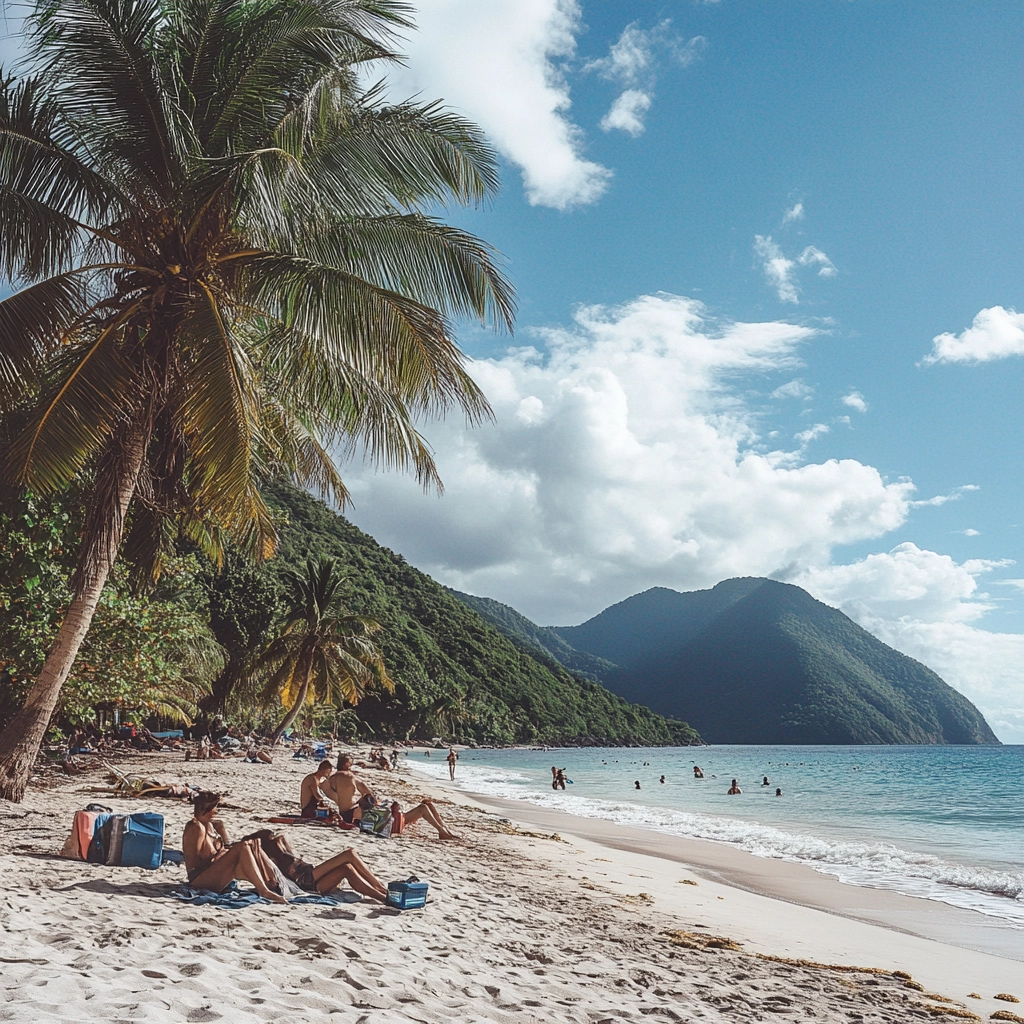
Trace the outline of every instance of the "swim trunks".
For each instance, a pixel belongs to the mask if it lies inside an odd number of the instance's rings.
[[[314,870],[312,865],[302,860],[296,860],[292,867],[292,879],[303,891],[314,893],[318,892],[313,873]]]
[[[318,800],[314,798],[306,805],[301,809],[301,817],[305,819],[312,819],[317,817],[318,804]]]
[[[355,812],[359,807],[354,807],[347,810],[340,811],[341,820],[348,824],[353,824]]]

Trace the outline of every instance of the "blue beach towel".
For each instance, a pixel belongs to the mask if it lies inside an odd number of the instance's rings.
[[[263,899],[254,889],[242,889],[234,881],[228,888],[220,893],[184,886],[168,891],[162,895],[196,906],[212,906],[224,909],[239,909],[258,904],[270,905],[271,901]],[[314,904],[335,906],[344,901],[333,897],[310,893],[290,900],[291,904]]]

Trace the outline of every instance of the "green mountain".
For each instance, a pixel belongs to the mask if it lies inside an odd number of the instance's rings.
[[[496,602],[475,605],[498,629],[533,636],[553,655],[561,657],[552,632],[568,646],[574,659],[586,654],[615,664],[596,673],[611,691],[667,715],[686,717],[709,743],[857,744],[862,743],[964,744],[999,743],[978,709],[932,671],[881,642],[842,613],[821,603],[797,587],[757,577],[726,580],[710,590],[683,593],[657,587],[618,603],[577,627],[538,627]]]
[[[489,598],[478,597],[450,589],[450,593],[481,616],[517,645],[547,664],[552,658],[562,666],[595,682],[616,668],[613,662],[586,652],[575,649],[566,642],[556,629],[537,625],[510,606]]]
[[[575,743],[666,745],[699,742],[697,734],[685,722],[670,721],[644,707],[631,704],[590,679],[568,669],[548,649],[521,639],[515,643],[445,588],[306,493],[286,484],[274,484],[263,495],[279,520],[280,549],[266,569],[275,573],[321,554],[337,558],[350,570],[345,602],[353,611],[373,617],[386,627],[378,638],[397,691],[393,694],[368,694],[354,710],[362,723],[375,734],[429,736],[434,731],[477,742],[566,744]],[[599,664],[599,659],[582,655],[580,665]]]

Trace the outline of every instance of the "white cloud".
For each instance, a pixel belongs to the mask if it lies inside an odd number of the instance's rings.
[[[389,72],[389,94],[398,99],[419,93],[425,99],[440,98],[481,125],[499,151],[521,169],[527,197],[532,204],[564,209],[596,201],[606,189],[612,172],[585,158],[582,131],[569,119],[570,89],[560,62],[574,56],[580,14],[576,0],[522,0],[482,3],[477,0],[419,0],[416,14],[417,28],[404,44],[409,66]]]
[[[799,443],[802,449],[807,447],[811,442],[824,435],[830,433],[831,428],[827,425],[822,423],[818,423],[805,430],[796,434],[795,438]]]
[[[866,413],[868,406],[864,396],[859,391],[853,390],[841,399],[842,403],[862,413]]]
[[[981,489],[976,485],[963,485],[954,489],[951,493],[938,495],[925,499],[916,500],[911,503],[913,507],[941,506],[949,502],[961,500],[964,494]]]
[[[1024,354],[1024,314],[998,305],[981,311],[975,316],[972,326],[958,336],[951,333],[944,333],[934,337],[932,352],[923,359],[924,364],[968,362],[985,362]]]
[[[770,393],[770,397],[774,399],[798,399],[806,401],[812,398],[814,394],[814,389],[807,385],[802,379],[798,378],[778,387]]]
[[[799,201],[785,211],[782,221],[783,225],[804,219],[804,208],[803,203]]]
[[[547,352],[517,348],[502,358],[473,363],[472,372],[494,405],[497,423],[471,432],[450,421],[429,429],[447,491],[441,500],[423,496],[412,480],[365,471],[347,474],[356,497],[354,519],[386,544],[449,585],[506,601],[541,622],[577,622],[617,600],[656,584],[683,589],[709,586],[728,576],[772,573],[785,566],[826,563],[833,546],[880,536],[904,522],[913,488],[907,480],[888,484],[875,469],[850,459],[807,463],[798,452],[764,453],[740,378],[795,367],[798,347],[814,335],[812,329],[785,323],[716,323],[697,302],[678,296],[644,296],[620,308],[582,308],[571,328],[539,332]]]
[[[801,266],[819,266],[818,275],[822,277],[833,277],[838,273],[837,269],[829,258],[820,250],[813,246],[807,246],[797,260]]]
[[[644,131],[643,115],[649,110],[652,101],[649,95],[639,90],[630,89],[623,92],[613,103],[611,107],[600,123],[600,127],[605,131],[616,129],[622,130],[635,137]]]
[[[820,250],[813,246],[807,246],[795,260],[786,257],[780,245],[769,236],[755,235],[754,246],[755,253],[760,259],[767,281],[775,290],[780,301],[796,304],[799,302],[799,292],[796,277],[797,266],[817,266],[819,277],[834,277],[838,272],[831,260]]]
[[[956,532],[961,534],[967,537],[975,537],[980,535],[980,531],[972,528],[967,528]]]
[[[661,62],[659,55],[663,53],[683,67],[691,65],[703,53],[707,42],[701,35],[685,41],[671,30],[671,21],[667,19],[650,29],[642,29],[637,21],[626,26],[620,37],[610,48],[607,56],[587,62],[583,67],[583,71],[596,71],[603,77],[626,87],[600,122],[602,130],[621,129],[636,137],[644,131],[643,117],[651,107],[654,87]]]
[[[993,606],[985,594],[978,594],[976,578],[1012,562],[974,559],[959,564],[949,557],[905,542],[887,553],[873,554],[854,564],[812,568],[789,578],[825,602],[841,609],[884,642],[929,666],[978,706],[1003,741],[1024,743],[1024,634],[990,632],[975,625]]]
[[[764,272],[769,284],[775,289],[780,301],[798,303],[799,299],[793,276],[796,265],[794,261],[785,257],[779,245],[772,240],[771,236],[755,235],[754,251],[761,259]]]

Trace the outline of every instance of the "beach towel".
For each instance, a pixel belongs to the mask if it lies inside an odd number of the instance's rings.
[[[184,886],[159,894],[195,906],[211,906],[223,909],[239,909],[258,904],[270,905],[271,901],[263,899],[254,889],[242,889],[235,881],[228,888],[220,893]],[[316,904],[330,906],[336,906],[344,902],[353,902],[359,899],[358,895],[353,893],[339,894],[338,898],[316,894],[304,893],[288,900],[292,904]]]

